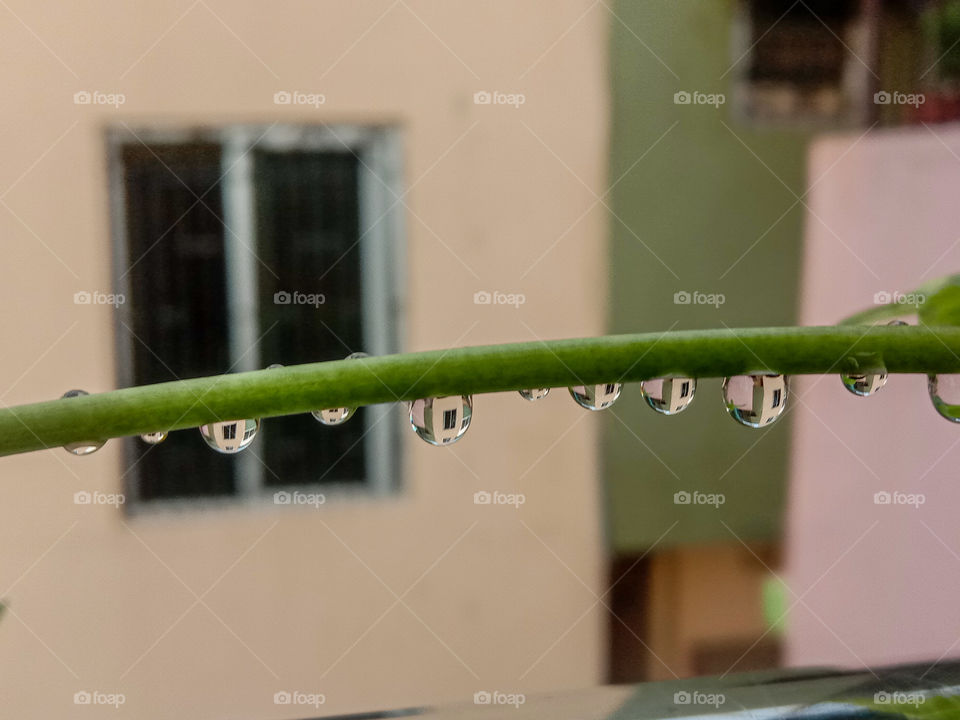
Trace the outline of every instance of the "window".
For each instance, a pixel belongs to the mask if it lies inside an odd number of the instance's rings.
[[[341,359],[358,350],[377,355],[397,351],[398,306],[396,274],[400,266],[399,173],[396,136],[389,128],[238,127],[190,132],[119,129],[109,133],[112,208],[116,253],[116,286],[129,299],[118,312],[119,385],[139,385],[206,375],[261,369],[272,363],[291,364]],[[159,447],[128,439],[125,450],[128,498],[141,502],[173,499],[271,496],[278,488],[311,485],[382,492],[395,487],[399,447],[394,405],[363,408],[343,426],[326,427],[307,415],[264,419],[256,442],[238,455],[220,455],[207,447],[197,431],[176,431]]]
[[[449,430],[457,428],[457,417],[458,413],[457,410],[445,410],[443,414],[443,426],[444,430]]]
[[[776,408],[780,406],[781,402],[781,389],[777,389],[773,391],[771,406],[771,408]]]
[[[872,71],[865,66],[873,60],[870,43],[876,31],[876,24],[872,15],[863,11],[861,0],[809,0],[793,4],[779,0],[742,0],[735,26],[732,61],[739,76],[735,96],[737,110],[750,121],[765,123],[847,124],[861,122],[870,114],[868,100],[871,96]]]
[[[685,380],[681,385],[680,394],[680,399],[685,398],[689,396],[690,382]]]

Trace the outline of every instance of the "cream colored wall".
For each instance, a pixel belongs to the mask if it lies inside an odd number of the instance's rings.
[[[606,13],[583,0],[521,3],[425,2],[226,3],[222,2],[37,4],[17,0],[0,10],[3,37],[0,189],[3,259],[0,265],[0,402],[10,405],[54,397],[74,386],[97,392],[115,387],[113,311],[71,302],[75,291],[112,289],[103,129],[120,123],[395,122],[402,126],[407,184],[405,349],[600,334],[605,310],[605,217],[593,200],[606,189]],[[276,706],[272,695],[281,690],[324,693],[323,714],[472,698],[477,690],[523,691],[592,685],[602,679],[605,622],[593,602],[603,583],[597,448],[598,421],[558,391],[534,406],[511,394],[477,398],[473,426],[462,443],[443,451],[406,436],[405,491],[395,499],[331,502],[319,511],[264,506],[126,516],[110,508],[74,505],[75,490],[115,492],[122,486],[119,442],[85,459],[57,450],[0,460],[0,593],[11,608],[0,624],[0,700],[11,717],[66,716],[78,690],[125,694],[120,714],[135,717],[288,717],[318,714],[313,708]],[[277,90],[323,93],[328,102],[317,110],[272,104]],[[472,504],[479,489],[525,493],[521,509]],[[124,93],[122,108],[73,105],[77,90]],[[524,293],[523,307],[473,305],[477,290]],[[478,89],[525,94],[521,108],[473,104]]]

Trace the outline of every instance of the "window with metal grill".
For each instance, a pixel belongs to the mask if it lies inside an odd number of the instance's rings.
[[[237,127],[199,133],[115,132],[110,137],[118,290],[131,299],[120,311],[118,335],[120,385],[138,385],[262,368],[274,363],[286,365],[340,359],[357,350],[377,355],[396,351],[396,282],[399,230],[391,185],[399,181],[392,132],[380,129],[255,128]],[[238,455],[220,455],[208,448],[197,431],[173,432],[163,444],[152,447],[132,438],[126,442],[126,478],[131,497],[138,501],[261,496],[269,499],[277,488],[322,485],[326,488],[384,491],[395,486],[398,448],[394,422],[382,422],[390,407],[362,408],[344,425],[327,428],[308,415],[264,419],[257,441]]]

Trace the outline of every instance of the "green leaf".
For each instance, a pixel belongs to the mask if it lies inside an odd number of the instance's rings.
[[[919,321],[929,326],[960,326],[960,285],[950,285],[942,289],[926,299],[918,311]]]
[[[878,303],[875,307],[869,308],[841,320],[838,325],[871,325],[901,317],[916,314],[925,325],[960,325],[960,321],[942,322],[929,322],[924,317],[924,312],[931,312],[930,307],[936,307],[940,302],[949,303],[948,297],[953,297],[952,292],[944,295],[941,301],[935,301],[936,297],[946,290],[953,288],[960,290],[960,273],[931,280],[908,293],[877,293],[875,299]],[[881,303],[882,296],[887,296]]]

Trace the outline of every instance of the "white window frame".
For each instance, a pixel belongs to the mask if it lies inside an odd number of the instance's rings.
[[[221,145],[221,187],[225,225],[225,268],[227,280],[230,358],[237,363],[230,372],[252,371],[265,367],[259,353],[257,273],[256,207],[253,182],[254,149],[272,151],[310,150],[354,153],[358,159],[359,245],[363,311],[363,351],[375,356],[401,352],[401,339],[405,336],[403,316],[405,249],[403,222],[401,148],[399,130],[386,126],[272,125],[235,124],[198,128],[153,126],[109,128],[107,134],[110,209],[115,291],[132,298],[127,273],[130,263],[126,223],[126,198],[122,147],[143,144],[211,142]],[[123,477],[129,512],[169,508],[193,508],[242,503],[273,503],[273,493],[280,491],[322,492],[327,498],[382,496],[394,493],[401,485],[400,403],[368,406],[363,437],[366,473],[363,483],[326,483],[268,486],[263,482],[267,471],[255,456],[239,453],[235,493],[226,496],[140,500],[138,478],[129,444],[125,450]],[[133,386],[133,338],[121,323],[132,328],[132,307],[124,303],[116,314],[116,373],[119,388]],[[317,432],[336,432],[318,424]]]

